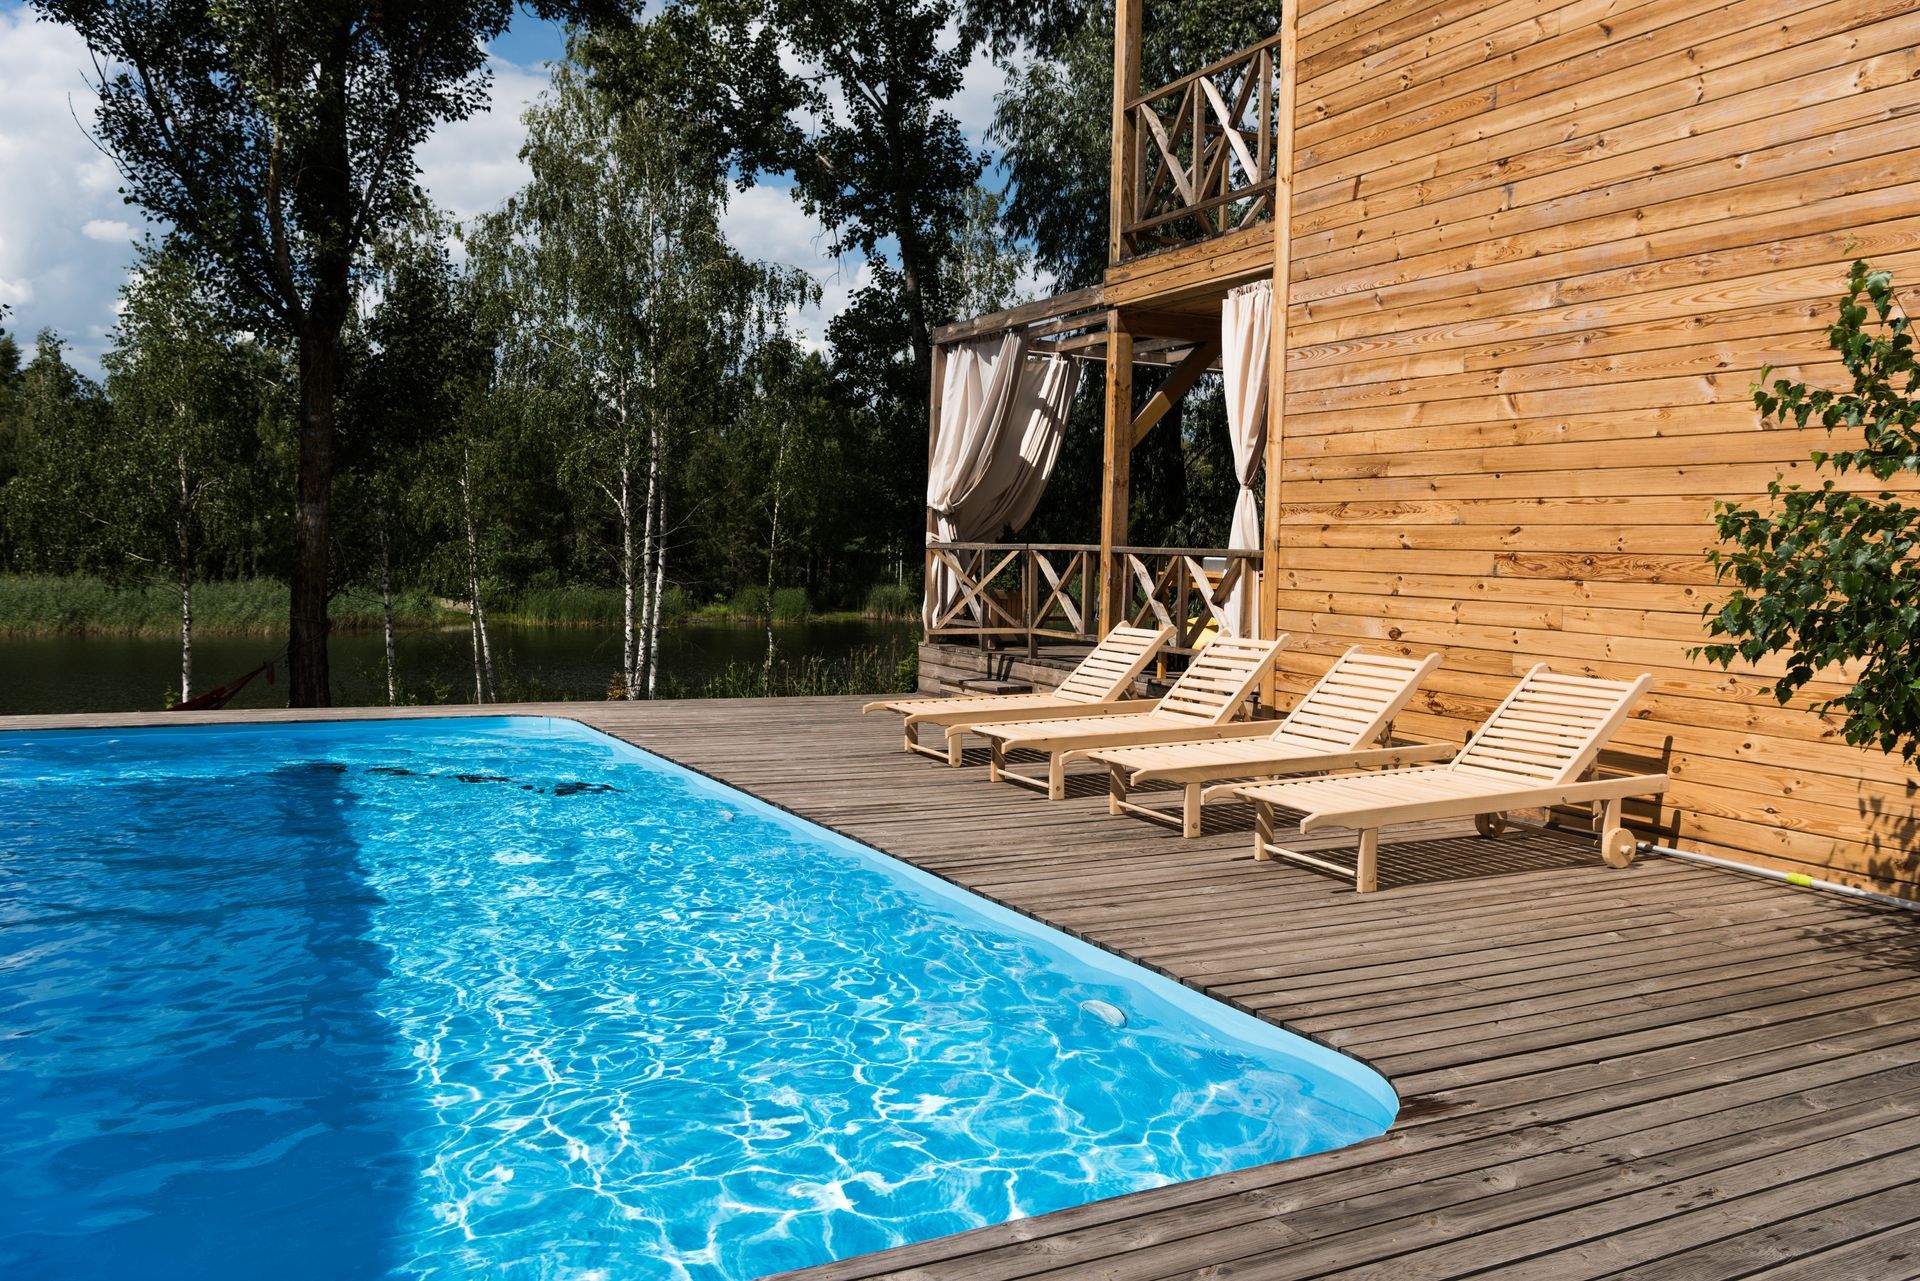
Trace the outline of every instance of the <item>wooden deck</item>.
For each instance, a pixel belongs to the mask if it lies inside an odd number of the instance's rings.
[[[1288,865],[1253,863],[1245,812],[1220,811],[1195,842],[1141,821],[1110,818],[1089,777],[1059,804],[900,752],[894,718],[860,718],[855,699],[488,707],[572,717],[615,733],[1363,1059],[1390,1078],[1404,1101],[1390,1134],[1347,1149],[1183,1184],[808,1270],[804,1281],[903,1276],[933,1281],[1009,1278],[1301,1278],[1322,1276],[1560,1278],[1893,1278],[1920,1274],[1920,916],[1672,860],[1646,857],[1624,872],[1601,867],[1589,839],[1526,830],[1489,840],[1431,828],[1383,846],[1380,893],[1362,898],[1340,883]],[[111,722],[292,718],[268,713],[191,717],[1,718],[0,729]]]

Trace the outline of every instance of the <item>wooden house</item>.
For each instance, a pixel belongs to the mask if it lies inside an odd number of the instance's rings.
[[[1726,671],[1690,656],[1718,590],[1707,559],[1715,500],[1762,501],[1772,479],[1807,480],[1823,431],[1763,430],[1749,393],[1760,370],[1837,383],[1823,333],[1854,257],[1920,283],[1920,0],[1302,0],[1271,38],[1157,89],[1139,85],[1140,0],[1117,0],[1110,265],[1102,286],[947,327],[941,351],[1016,329],[1037,349],[1105,362],[1104,498],[1083,545],[932,542],[928,567],[962,585],[929,608],[928,684],[983,672],[982,642],[1016,665],[1126,618],[1163,613],[1188,626],[1294,635],[1272,697],[1283,706],[1351,643],[1446,658],[1399,729],[1458,740],[1533,663],[1610,678],[1651,671],[1653,690],[1620,740],[1620,765],[1663,768],[1675,781],[1661,809],[1636,816],[1643,836],[1685,850],[1907,896],[1920,895],[1916,771],[1895,758],[1845,745],[1836,720],[1775,702],[1772,664]],[[1129,451],[1219,356],[1221,302],[1232,288],[1263,279],[1274,288],[1260,548],[1132,548],[1128,541]],[[1815,683],[1815,697],[1846,687],[1837,672]]]

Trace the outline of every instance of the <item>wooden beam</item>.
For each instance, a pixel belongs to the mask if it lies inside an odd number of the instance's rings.
[[[988,336],[1034,323],[1066,316],[1078,311],[1098,309],[1102,306],[1103,285],[1096,285],[941,326],[933,330],[931,337],[934,344],[945,344]],[[1087,319],[1089,324],[1099,323],[1098,316]]]
[[[1199,314],[1161,311],[1148,309],[1123,309],[1129,330],[1135,334],[1161,338],[1175,338],[1193,342],[1218,341],[1220,334],[1220,315],[1217,306],[1212,314]]]
[[[1269,636],[1277,630],[1278,586],[1281,576],[1283,474],[1285,454],[1285,408],[1291,266],[1290,228],[1294,172],[1294,137],[1298,92],[1296,72],[1299,40],[1297,6],[1288,5],[1283,13],[1276,76],[1279,90],[1275,128],[1275,184],[1273,196],[1273,290],[1266,435],[1262,566],[1257,597],[1256,636]],[[1279,673],[1271,666],[1262,685],[1262,704],[1274,707]]]
[[[1123,561],[1113,550],[1128,543],[1133,376],[1132,337],[1118,312],[1109,312],[1101,504],[1100,537],[1101,593],[1099,603],[1100,635],[1105,636],[1119,620]]]
[[[1113,97],[1111,147],[1109,264],[1119,262],[1125,255],[1124,228],[1131,217],[1138,163],[1129,104],[1140,88],[1142,0],[1115,0]]]
[[[1186,393],[1209,368],[1220,353],[1221,341],[1217,335],[1209,342],[1204,342],[1193,348],[1185,359],[1173,369],[1161,387],[1132,421],[1129,449],[1136,448],[1151,429]]]

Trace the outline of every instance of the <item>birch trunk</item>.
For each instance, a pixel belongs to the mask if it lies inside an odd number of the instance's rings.
[[[192,675],[192,584],[190,574],[183,568],[180,581],[181,601],[181,701],[185,702],[192,697],[193,680]]]
[[[390,572],[390,547],[386,514],[382,506],[377,513],[377,527],[380,551],[380,584],[383,604],[384,650],[387,699],[390,706],[396,703],[396,671],[394,617]]]
[[[766,651],[763,666],[763,693],[772,696],[771,684],[776,648],[773,601],[775,586],[781,500],[783,491],[782,481],[787,440],[787,429],[783,418],[779,434],[772,478],[772,498],[766,586]]]
[[[644,498],[645,512],[640,578],[643,600],[638,658],[632,684],[632,697],[639,698],[643,689],[650,695],[653,660],[651,652],[654,572],[658,554],[659,530],[656,523],[659,476],[658,441],[650,452],[647,480]]]
[[[623,444],[619,471],[617,511],[621,529],[621,554],[623,655],[621,681],[623,697],[629,700],[637,699],[638,651],[638,620],[636,614],[634,525],[631,508],[632,490],[632,471],[630,450]]]
[[[186,454],[178,454],[178,464],[181,506],[176,521],[179,587],[181,599],[181,632],[180,698],[183,703],[192,697],[193,680],[192,659],[192,632],[193,628],[191,534],[188,514],[192,498]]]
[[[658,521],[661,537],[655,551],[654,573],[647,653],[646,691],[649,698],[655,697],[657,692],[659,641],[664,583],[666,507],[665,486],[661,485],[657,490]]]
[[[472,496],[470,453],[469,448],[463,450],[463,468],[461,483],[469,566],[470,598],[469,610],[473,652],[476,703],[493,701],[494,676],[482,597],[479,548]]]

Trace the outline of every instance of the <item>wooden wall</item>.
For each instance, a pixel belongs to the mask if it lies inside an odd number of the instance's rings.
[[[1458,738],[1531,663],[1613,677],[1651,670],[1658,678],[1614,763],[1667,768],[1676,780],[1657,835],[1681,847],[1910,895],[1920,893],[1920,807],[1912,769],[1839,742],[1835,724],[1775,703],[1764,684],[1775,667],[1727,672],[1688,659],[1713,582],[1704,560],[1714,498],[1754,499],[1779,471],[1804,480],[1821,433],[1759,431],[1748,388],[1765,363],[1831,382],[1837,370],[1821,338],[1852,256],[1889,267],[1920,294],[1920,0],[1304,0],[1298,14],[1284,405],[1272,528],[1276,624],[1299,638],[1283,685],[1298,690],[1350,642],[1448,655],[1409,731]]]

